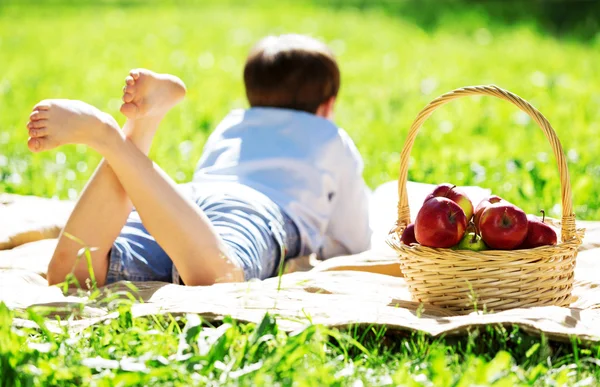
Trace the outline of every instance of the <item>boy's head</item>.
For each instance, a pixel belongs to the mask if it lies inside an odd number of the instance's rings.
[[[330,49],[320,41],[306,36],[289,34],[291,35],[269,36],[259,41],[251,51],[247,59],[244,70],[244,79],[247,97],[252,107],[274,107],[285,108],[309,112],[327,118],[332,118],[333,107],[340,85],[340,72],[336,61]]]

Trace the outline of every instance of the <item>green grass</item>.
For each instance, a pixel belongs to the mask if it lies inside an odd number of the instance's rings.
[[[485,27],[488,20],[475,14],[462,15],[458,24],[448,17],[430,32],[397,16],[391,17],[374,9],[362,14],[351,8],[333,9],[307,5],[273,4],[268,7],[202,5],[181,5],[177,7],[107,6],[0,7],[0,155],[0,191],[74,198],[91,174],[100,157],[83,146],[70,146],[41,155],[33,155],[27,150],[25,125],[30,108],[42,98],[80,98],[118,117],[119,100],[124,77],[130,68],[145,67],[179,75],[189,87],[189,98],[165,119],[151,155],[176,181],[189,181],[207,135],[231,108],[246,106],[241,79],[243,60],[252,43],[266,34],[293,31],[324,38],[338,53],[343,76],[336,121],[350,133],[366,160],[365,178],[372,187],[398,176],[399,156],[407,130],[419,110],[437,95],[461,86],[493,83],[519,94],[543,111],[556,130],[568,156],[576,212],[579,219],[600,219],[600,163],[597,154],[600,144],[600,73],[596,71],[600,58],[600,42],[561,41],[538,33],[527,25]],[[542,208],[557,216],[560,197],[558,173],[551,149],[540,130],[508,103],[487,97],[458,100],[434,113],[415,142],[410,179],[433,183],[476,184],[492,188],[494,192],[535,214]]]
[[[83,146],[71,146],[35,156],[27,150],[25,124],[32,105],[44,98],[79,98],[117,116],[123,79],[130,68],[143,67],[179,75],[188,85],[189,98],[166,117],[150,155],[178,182],[189,181],[207,135],[231,108],[246,106],[241,80],[243,61],[252,43],[266,34],[294,31],[321,37],[338,53],[343,76],[336,121],[350,133],[366,160],[365,178],[372,187],[398,176],[399,156],[407,130],[419,110],[435,96],[460,86],[493,83],[517,93],[538,107],[554,126],[568,156],[576,212],[579,219],[600,219],[600,93],[600,39],[561,41],[541,33],[532,24],[503,25],[489,22],[486,16],[470,10],[438,18],[434,29],[426,28],[397,13],[389,15],[375,7],[363,13],[351,7],[336,8],[297,3],[269,3],[261,0],[253,5],[212,2],[172,2],[170,6],[143,5],[114,1],[112,5],[79,7],[60,3],[0,6],[0,191],[74,199],[90,176],[100,156]],[[46,320],[40,311],[10,312],[0,305],[0,385],[190,385],[321,385],[574,385],[600,384],[599,348],[549,342],[511,328],[489,327],[458,338],[432,339],[420,334],[407,334],[366,327],[341,331],[313,325],[289,335],[279,331],[268,315],[259,327],[226,319],[218,328],[201,325],[196,316],[177,317],[133,318],[126,303],[111,306],[118,314],[118,318],[77,333],[53,333],[43,327]],[[486,186],[532,213],[543,207],[556,217],[560,200],[559,178],[551,150],[540,131],[509,103],[484,98],[459,100],[437,111],[425,125],[413,148],[409,179],[433,183],[475,184]],[[42,329],[12,327],[14,314],[40,322]]]
[[[260,324],[241,324],[227,317],[217,326],[204,323],[195,315],[177,317],[133,318],[130,311],[130,302],[121,301],[110,306],[119,313],[116,318],[74,334],[64,331],[52,333],[38,312],[31,310],[25,316],[39,322],[41,329],[15,328],[11,326],[13,313],[0,303],[0,386],[54,385],[135,386],[167,385],[172,386],[206,385],[211,386],[237,385],[248,386],[276,385],[287,386],[392,386],[396,385],[411,386],[519,386],[572,385],[578,381],[580,386],[597,384],[600,376],[600,348],[583,348],[576,343],[560,345],[526,335],[518,330],[492,326],[471,331],[468,337],[458,338],[432,339],[418,333],[409,334],[386,332],[385,328],[355,327],[340,331],[313,324],[290,334],[279,331],[274,317],[266,314]]]

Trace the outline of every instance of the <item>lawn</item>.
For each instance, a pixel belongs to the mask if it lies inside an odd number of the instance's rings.
[[[336,121],[352,135],[366,162],[365,178],[371,187],[398,177],[399,156],[407,130],[419,110],[435,96],[461,86],[493,83],[514,92],[534,104],[554,125],[568,157],[576,213],[580,219],[600,219],[600,162],[596,154],[600,146],[600,72],[596,71],[600,58],[600,42],[559,41],[525,25],[506,27],[490,25],[487,19],[473,15],[429,31],[407,21],[373,10],[361,13],[351,8],[334,9],[286,4],[266,7],[232,6],[129,7],[21,6],[0,7],[0,191],[75,198],[100,158],[80,145],[37,156],[27,151],[25,122],[32,106],[42,98],[68,98],[84,100],[118,117],[119,100],[124,78],[130,68],[143,67],[179,75],[189,87],[189,98],[165,119],[151,155],[176,181],[189,181],[207,135],[231,108],[246,106],[241,77],[244,58],[252,43],[266,34],[292,31],[314,35],[327,41],[336,52],[344,75]],[[410,179],[433,183],[448,181],[458,185],[480,184],[533,213],[542,208],[557,216],[560,191],[556,165],[549,144],[528,118],[509,103],[486,97],[456,101],[432,115],[415,143]]]
[[[288,32],[306,33],[326,40],[338,55],[343,79],[335,121],[349,132],[365,159],[365,177],[371,188],[396,177],[404,139],[411,122],[422,107],[438,95],[461,86],[492,83],[521,95],[544,113],[556,131],[567,155],[576,213],[579,219],[600,219],[600,107],[600,40],[558,39],[523,21],[509,26],[494,23],[483,14],[467,11],[443,18],[434,29],[395,14],[387,14],[376,7],[363,12],[351,7],[329,7],[300,2],[230,4],[234,2],[170,2],[166,5],[105,1],[101,7],[79,2],[25,3],[8,1],[0,7],[0,191],[75,199],[100,159],[97,154],[83,146],[70,146],[35,156],[26,148],[27,132],[25,126],[31,107],[43,98],[68,98],[84,100],[124,121],[118,111],[123,80],[130,68],[143,67],[179,75],[188,86],[189,97],[166,117],[150,155],[178,182],[189,181],[207,135],[231,108],[246,106],[241,79],[244,58],[253,42],[266,34]],[[194,315],[177,319],[132,318],[125,304],[115,306],[121,318],[74,335],[10,328],[13,313],[0,308],[0,385],[58,385],[81,384],[110,385],[195,384],[368,385],[464,385],[493,383],[497,385],[596,384],[599,380],[599,349],[553,343],[513,330],[495,327],[458,339],[432,340],[421,335],[400,334],[365,328],[338,331],[316,326],[286,336],[268,316],[259,327],[227,321],[221,326],[201,328]],[[409,179],[426,182],[485,186],[531,213],[543,208],[556,217],[560,212],[560,190],[556,165],[550,146],[538,128],[512,105],[489,97],[458,100],[436,112],[425,125],[413,148]]]

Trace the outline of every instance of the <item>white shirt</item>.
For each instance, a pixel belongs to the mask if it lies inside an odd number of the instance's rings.
[[[192,180],[204,184],[236,183],[242,184],[262,193],[282,208],[296,224],[300,232],[303,254],[316,253],[322,258],[358,253],[369,248],[371,233],[368,214],[368,189],[362,177],[363,161],[351,138],[345,132],[330,121],[312,114],[293,110],[274,108],[251,108],[247,110],[233,110],[217,127],[208,139]]]

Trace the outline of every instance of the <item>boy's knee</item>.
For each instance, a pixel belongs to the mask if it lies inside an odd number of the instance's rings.
[[[90,270],[93,269],[97,286],[104,286],[108,270],[108,258],[105,253],[105,258],[104,263],[98,261],[97,257],[92,256],[92,268],[89,267],[85,256],[77,257],[79,250],[57,246],[48,267],[46,278],[49,286],[64,283],[71,272],[82,288],[87,288],[87,284],[91,279],[91,275]],[[69,286],[75,286],[75,284],[69,284]],[[94,252],[91,254],[96,254],[99,252]]]
[[[59,284],[65,281],[67,275],[70,271],[65,267],[64,259],[63,258],[65,255],[55,250],[51,260],[50,261],[47,269],[46,278],[50,286]]]

